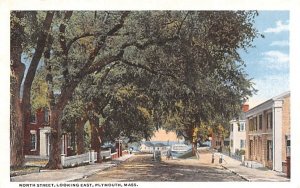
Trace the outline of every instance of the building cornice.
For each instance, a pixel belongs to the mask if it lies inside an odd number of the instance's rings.
[[[290,96],[290,91],[287,91],[264,102],[254,107],[248,111],[247,110],[246,115],[247,119],[249,117],[257,114],[268,109],[275,108],[273,107],[278,108],[282,107],[283,101],[283,99],[289,96]]]

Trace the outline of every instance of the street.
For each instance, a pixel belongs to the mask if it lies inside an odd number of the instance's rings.
[[[185,181],[192,182],[225,181],[244,181],[242,178],[224,169],[218,165],[213,165],[208,163],[209,157],[208,155],[204,156],[201,160],[193,159],[182,159],[166,160],[164,156],[161,162],[157,162],[152,160],[152,154],[145,154],[143,155],[136,155],[132,157],[123,163],[116,167],[111,168],[97,173],[93,175],[83,179],[77,180],[78,181],[93,182],[91,181],[100,182],[117,182],[140,181],[146,181],[150,182],[157,181],[177,181],[181,182]]]

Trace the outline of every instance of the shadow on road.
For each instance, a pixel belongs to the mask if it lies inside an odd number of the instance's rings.
[[[121,164],[117,167],[112,168],[98,173],[79,181],[107,181],[114,182],[131,181],[140,182],[138,181],[157,182],[161,181],[180,182],[186,181],[191,182],[206,182],[211,181],[215,182],[220,181],[244,181],[243,179],[230,172],[219,167],[219,166],[200,164],[198,160],[187,159],[187,160],[182,159],[180,160],[165,160],[158,162],[153,161],[151,155],[138,155],[131,158],[127,161]]]

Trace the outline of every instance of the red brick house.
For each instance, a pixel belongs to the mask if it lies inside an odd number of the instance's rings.
[[[46,158],[49,156],[50,148],[50,133],[51,129],[49,125],[49,117],[50,113],[49,113],[48,109],[44,108],[45,109],[40,109],[30,116],[29,122],[26,123],[24,130],[24,155],[38,156]],[[73,149],[71,146],[71,134],[64,133],[62,137],[62,154],[66,154],[67,156],[71,154]]]

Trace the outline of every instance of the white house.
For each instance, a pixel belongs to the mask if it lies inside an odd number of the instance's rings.
[[[153,144],[150,142],[143,142],[140,147],[140,151],[142,152],[149,153],[153,153],[155,148],[154,144]]]
[[[246,146],[246,123],[245,112],[249,110],[249,105],[244,104],[242,108],[242,112],[239,118],[230,121],[230,138],[229,136],[230,144],[230,151],[231,155],[236,155],[238,151],[244,150],[245,152]]]

